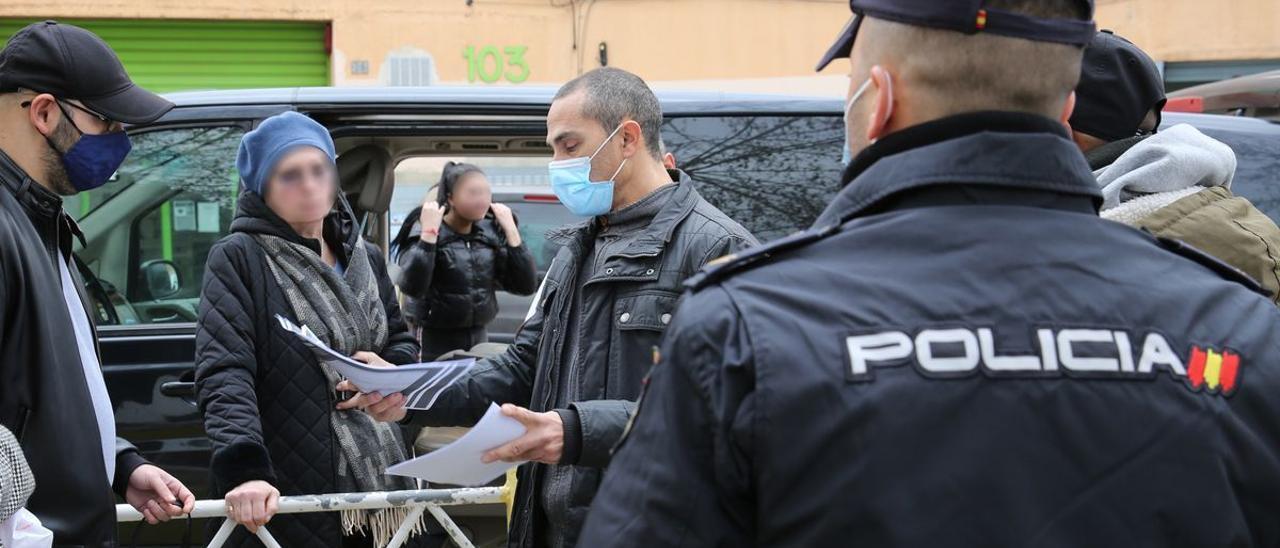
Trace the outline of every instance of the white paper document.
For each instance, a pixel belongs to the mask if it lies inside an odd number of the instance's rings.
[[[414,477],[437,483],[466,486],[483,485],[499,477],[518,464],[501,461],[485,464],[480,460],[483,454],[518,438],[527,430],[519,421],[501,414],[499,406],[491,403],[486,413],[474,427],[455,442],[422,456],[388,467],[386,474]]]
[[[406,408],[418,410],[429,409],[441,393],[469,371],[476,360],[471,358],[441,362],[433,362],[399,366],[391,368],[371,366],[337,352],[318,339],[307,326],[299,326],[283,316],[276,315],[277,319],[283,328],[299,337],[311,348],[317,359],[330,366],[346,379],[351,381],[364,393],[377,392],[386,395],[401,392],[406,396]]]

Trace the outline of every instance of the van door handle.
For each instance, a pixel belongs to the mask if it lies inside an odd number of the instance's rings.
[[[160,390],[161,394],[168,397],[191,398],[195,398],[195,382],[188,382],[177,381],[173,382],[167,382],[162,384]]]

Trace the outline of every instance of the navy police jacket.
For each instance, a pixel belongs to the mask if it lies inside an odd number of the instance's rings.
[[[1098,185],[1061,125],[1045,118],[1009,113],[974,113],[932,122],[890,135],[861,154],[845,176],[851,181],[809,232],[746,252],[694,279],[666,338],[629,434],[619,447],[585,526],[580,546],[1278,546],[1280,532],[1280,316],[1249,278],[1186,246],[1097,218]]]

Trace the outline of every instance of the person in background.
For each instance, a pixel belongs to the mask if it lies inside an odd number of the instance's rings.
[[[404,313],[410,327],[420,339],[423,360],[433,359],[453,350],[466,350],[487,341],[486,327],[498,314],[497,291],[502,290],[518,295],[532,295],[538,283],[533,258],[523,244],[513,213],[507,205],[493,202],[490,184],[484,172],[473,164],[448,162],[443,169],[435,197],[409,213],[393,243],[393,255],[401,268],[397,283],[404,296]]]
[[[78,27],[47,21],[29,25],[13,35],[0,53],[0,357],[0,425],[9,429],[20,442],[37,484],[25,507],[53,532],[56,546],[111,546],[116,540],[115,491],[154,524],[192,511],[196,498],[178,479],[146,461],[135,447],[117,436],[113,408],[102,372],[93,310],[71,250],[75,239],[84,240],[74,220],[63,209],[63,198],[106,185],[132,147],[122,125],[152,123],[174,107],[169,101],[133,84],[114,51],[96,35]]]
[[[1102,216],[1165,237],[1179,239],[1245,272],[1265,287],[1274,303],[1280,304],[1280,228],[1246,198],[1234,195],[1230,189],[1237,165],[1233,149],[1187,124],[1177,124],[1160,131],[1161,111],[1165,102],[1163,79],[1154,61],[1133,43],[1106,30],[1097,34],[1085,51],[1081,79],[1076,89],[1076,108],[1070,120],[1074,140],[1083,151],[1103,190]]]
[[[617,68],[600,68],[564,84],[554,97],[547,119],[547,142],[556,153],[548,168],[554,192],[570,212],[590,219],[549,233],[547,239],[561,245],[515,342],[500,356],[482,361],[441,395],[431,410],[406,413],[403,394],[362,394],[342,405],[364,407],[379,420],[398,420],[425,426],[470,426],[478,420],[492,402],[503,403],[503,413],[524,423],[527,434],[486,454],[486,460],[534,461],[521,467],[509,536],[509,546],[566,548],[578,545],[577,536],[614,446],[621,437],[654,357],[654,348],[671,321],[684,280],[712,260],[757,243],[748,231],[702,198],[688,174],[664,169],[657,141],[663,118],[659,101],[642,78]],[[599,542],[581,546],[609,546]]]
[[[420,349],[403,321],[382,253],[360,236],[358,225],[337,184],[334,145],[326,128],[301,113],[287,112],[267,119],[242,138],[236,161],[243,187],[230,233],[211,248],[207,263],[196,331],[196,377],[198,400],[212,445],[211,482],[215,496],[225,497],[229,517],[253,531],[271,521],[271,533],[285,546],[330,547],[385,546],[407,509],[296,514],[273,518],[281,495],[410,490],[415,484],[407,478],[385,475],[385,467],[408,458],[399,427],[373,421],[364,413],[336,410],[338,373],[320,362],[299,338],[281,328],[277,314],[307,327],[331,348],[369,363],[386,366],[416,362]],[[229,541],[234,546],[258,546],[257,538],[238,527]]]

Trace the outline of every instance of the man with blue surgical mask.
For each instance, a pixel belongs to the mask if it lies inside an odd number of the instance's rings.
[[[665,168],[658,137],[663,118],[657,98],[641,78],[616,68],[600,68],[565,84],[554,98],[547,118],[548,141],[555,153],[548,171],[555,195],[575,214],[590,217],[585,222],[553,231],[547,238],[563,246],[554,260],[517,339],[504,354],[477,365],[470,377],[459,380],[429,411],[411,411],[406,422],[435,426],[468,426],[480,418],[491,401],[503,404],[503,412],[521,421],[529,430],[524,436],[485,455],[487,460],[534,461],[521,468],[509,537],[511,546],[573,547],[613,447],[622,436],[655,355],[655,348],[671,320],[684,280],[708,262],[756,243],[752,234],[701,198],[687,174]],[[402,396],[375,397],[367,411],[383,420],[405,420]]]
[[[0,310],[0,424],[17,436],[37,485],[26,506],[53,534],[54,546],[115,546],[116,519],[114,490],[153,524],[192,511],[195,497],[179,480],[143,459],[135,447],[116,437],[113,410],[100,368],[93,314],[72,255],[73,238],[81,237],[75,222],[62,210],[62,198],[98,187],[107,182],[131,149],[121,123],[149,123],[174,107],[170,102],[133,84],[114,52],[98,37],[81,28],[49,21],[31,25],[14,34],[0,55]]]

